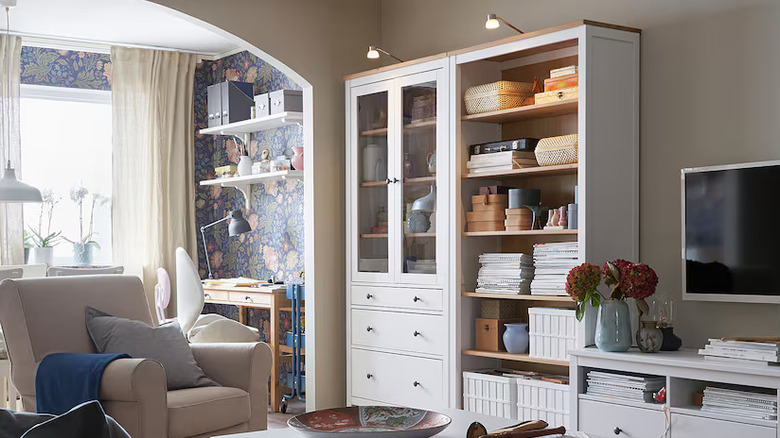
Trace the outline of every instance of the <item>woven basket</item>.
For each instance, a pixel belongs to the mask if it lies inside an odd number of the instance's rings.
[[[492,83],[476,86],[468,88],[465,93],[464,98],[467,114],[475,114],[512,108],[521,106],[524,100],[529,97],[533,96],[533,84],[520,82],[506,81],[500,81]]]
[[[574,134],[561,136],[551,137],[541,139],[537,145],[535,151],[536,159],[540,166],[548,166],[578,163],[578,135]]]

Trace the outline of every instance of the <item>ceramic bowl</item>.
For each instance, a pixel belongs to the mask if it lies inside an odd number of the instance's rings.
[[[301,414],[288,420],[288,426],[309,437],[316,438],[333,438],[339,435],[351,438],[425,438],[433,436],[447,428],[452,421],[448,416],[434,412],[411,408],[380,406],[362,406],[322,410]]]

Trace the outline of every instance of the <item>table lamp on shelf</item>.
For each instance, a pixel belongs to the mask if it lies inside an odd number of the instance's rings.
[[[229,236],[234,236],[251,231],[251,227],[247,220],[244,218],[243,213],[240,209],[232,210],[228,216],[201,227],[200,229],[204,246],[204,250],[206,258],[208,271],[208,278],[213,279],[208,250],[207,247],[205,235],[205,230],[229,219],[228,232]]]

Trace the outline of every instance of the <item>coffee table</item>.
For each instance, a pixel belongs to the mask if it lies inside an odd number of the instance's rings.
[[[466,431],[468,427],[472,422],[477,421],[481,422],[488,430],[493,430],[513,425],[519,423],[519,420],[514,420],[495,417],[454,409],[443,409],[437,411],[447,415],[453,420],[448,428],[432,438],[466,438]],[[264,431],[241,433],[221,436],[216,438],[304,438],[304,435],[290,428],[284,429],[276,429]],[[587,438],[586,435],[574,433],[565,435],[568,438]]]

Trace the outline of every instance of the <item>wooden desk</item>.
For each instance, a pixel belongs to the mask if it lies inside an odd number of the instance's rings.
[[[273,412],[278,412],[282,394],[282,389],[280,383],[280,365],[282,354],[291,352],[292,348],[280,344],[279,333],[280,311],[291,311],[291,301],[286,298],[286,286],[256,287],[244,287],[210,286],[204,285],[205,302],[214,304],[233,305],[238,307],[239,322],[246,325],[246,308],[261,308],[270,310],[270,332],[269,337],[266,341],[273,351],[273,361],[271,371],[271,383],[270,387],[271,407]]]

